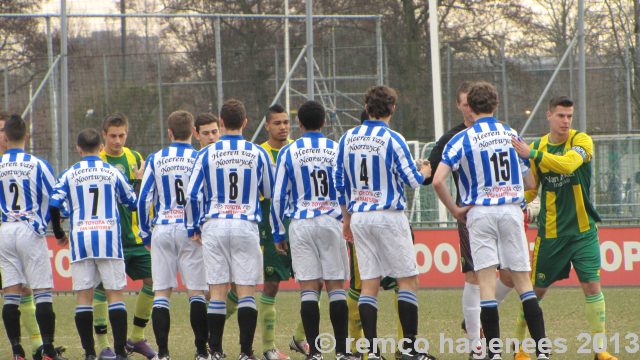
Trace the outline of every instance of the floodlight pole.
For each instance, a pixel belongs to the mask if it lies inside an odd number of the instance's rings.
[[[377,18],[376,21],[376,42],[377,64],[377,69],[378,85],[384,85],[383,68],[383,56],[382,54],[383,50],[382,39],[382,18]]]
[[[586,131],[587,124],[586,107],[586,72],[585,49],[584,20],[584,14],[585,10],[584,5],[584,0],[579,0],[578,5],[578,26],[579,58],[578,81],[578,130],[583,132]]]
[[[62,168],[67,169],[69,165],[69,129],[68,96],[68,53],[67,49],[68,31],[66,0],[61,0],[61,14],[60,18],[61,38],[60,48],[61,64],[61,94],[60,98],[61,106],[61,136],[62,158]]]
[[[217,95],[217,108],[219,113],[223,104],[224,100],[223,88],[222,79],[222,64],[221,41],[221,21],[219,17],[214,20],[215,41],[216,61],[216,73]]]
[[[52,159],[53,166],[57,174],[61,170],[59,161],[60,153],[60,147],[58,123],[57,94],[55,80],[55,69],[49,81],[49,94],[51,118],[52,146]],[[53,46],[52,39],[51,18],[47,16],[46,20],[47,42],[47,46],[48,64],[49,68],[53,68]]]
[[[314,100],[314,72],[313,37],[313,21],[312,14],[313,0],[306,0],[306,48],[306,58],[307,80],[307,100]]]
[[[288,17],[290,12],[289,5],[289,0],[285,0],[284,4],[285,8],[284,31],[285,29],[284,38],[284,43],[285,49],[284,58],[285,74],[289,73],[290,67],[290,49],[289,26],[289,19]],[[287,113],[290,114],[290,90],[289,83],[285,83],[285,108]]]

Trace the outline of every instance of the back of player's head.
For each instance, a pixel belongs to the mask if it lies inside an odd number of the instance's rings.
[[[491,84],[484,81],[480,81],[472,84],[471,88],[467,94],[467,101],[472,111],[476,114],[493,114],[495,111],[499,103],[497,89]]]
[[[223,119],[224,127],[230,130],[238,130],[242,128],[243,123],[246,118],[246,112],[244,104],[240,101],[235,99],[232,99],[225,101],[220,111],[220,117]]]
[[[461,98],[460,100],[461,94],[468,94],[470,90],[473,83],[469,81],[463,81],[458,87],[456,91],[456,103],[460,105]]]
[[[9,116],[5,123],[4,127],[5,135],[8,141],[21,141],[26,138],[27,130],[26,124],[20,115],[14,114]]]
[[[397,100],[397,94],[394,89],[386,86],[379,85],[369,88],[365,94],[365,100],[366,110],[370,118],[379,119],[387,117],[393,114]]]
[[[77,145],[83,152],[88,153],[94,153],[100,151],[101,140],[99,132],[93,128],[82,129],[78,134],[77,139]]]
[[[129,122],[128,123],[128,119],[125,114],[119,113],[115,113],[107,115],[104,119],[102,126],[102,131],[107,132],[110,127],[120,127],[124,126],[128,128]]]
[[[206,125],[213,123],[218,124],[219,124],[219,120],[217,116],[214,114],[210,112],[207,112],[203,113],[199,113],[195,119],[195,126],[196,132],[200,133],[200,127]]]
[[[553,112],[553,111],[557,106],[568,107],[573,107],[574,105],[574,101],[570,98],[567,96],[562,95],[564,96],[556,96],[550,99],[549,103],[548,104],[548,111]]]
[[[369,115],[368,115],[366,110],[362,110],[362,112],[360,114],[360,122],[363,123],[364,121],[369,119]]]
[[[275,105],[270,106],[268,110],[267,109],[266,120],[268,122],[270,122],[273,115],[275,114],[279,114],[286,113],[285,109],[282,105],[278,104],[273,104]]]
[[[168,127],[171,131],[173,135],[175,140],[181,141],[190,139],[192,133],[192,129],[194,122],[194,117],[190,112],[182,110],[178,110],[170,114],[168,118]]]
[[[303,127],[307,130],[317,130],[321,129],[324,125],[325,121],[325,110],[323,106],[319,103],[315,101],[311,100],[305,102],[299,107],[297,116],[299,120]]]

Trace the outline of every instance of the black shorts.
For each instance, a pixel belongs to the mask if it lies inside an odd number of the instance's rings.
[[[458,230],[460,241],[461,267],[462,273],[472,272],[474,271],[474,267],[472,255],[471,250],[468,230],[465,224],[458,222]]]

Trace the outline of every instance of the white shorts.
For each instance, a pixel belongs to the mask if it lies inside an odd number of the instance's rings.
[[[53,288],[53,281],[52,270],[48,247],[45,236],[40,235],[35,232],[31,226],[24,222],[5,222],[0,227],[0,270],[2,274],[2,286],[5,288],[20,284],[28,285],[31,289],[49,289]]]
[[[501,269],[508,269],[514,271],[531,271],[528,247],[524,226],[523,212],[519,206],[514,204],[492,206],[472,206],[467,215],[467,227],[469,232],[470,242],[475,272],[489,267],[499,265]]]
[[[289,227],[289,237],[293,267],[296,279],[302,281],[319,279],[326,280],[345,280],[349,278],[349,264],[346,243],[342,235],[342,223],[331,216],[321,214],[321,216],[309,219],[293,219]]]
[[[207,284],[211,285],[222,284],[232,282],[238,285],[255,285],[263,283],[263,257],[260,246],[259,232],[257,223],[251,221],[236,219],[210,219],[203,224],[202,231],[203,256],[204,260]]]
[[[365,280],[388,276],[396,278],[410,277],[418,275],[415,250],[413,246],[409,222],[404,212],[397,210],[382,210],[352,214],[351,227],[353,235],[361,280]]]
[[[122,259],[102,258],[88,258],[71,263],[70,268],[73,286],[73,290],[77,291],[95,288],[101,281],[105,290],[122,290],[126,285],[125,261]]]
[[[187,231],[183,223],[175,224],[155,225],[152,232],[151,241],[151,252],[153,287],[154,291],[178,288],[177,277],[178,270],[187,289],[192,290],[208,290],[205,278],[202,250],[202,246],[189,239]]]

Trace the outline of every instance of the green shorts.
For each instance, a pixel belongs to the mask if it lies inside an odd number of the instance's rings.
[[[270,236],[261,240],[263,256],[264,281],[275,282],[286,281],[294,277],[292,267],[292,263],[290,249],[287,250],[287,255],[282,255],[278,253],[275,247],[275,244]]]
[[[133,280],[139,280],[152,277],[150,252],[143,244],[138,246],[124,247],[125,270],[127,275]]]
[[[569,277],[570,270],[572,265],[575,270],[578,277],[579,281],[584,283],[589,282],[600,281],[600,276],[601,260],[599,242],[597,230],[594,229],[590,231],[576,236],[542,239],[539,236],[536,240],[532,265],[532,281],[535,287],[547,288],[555,282]]]

